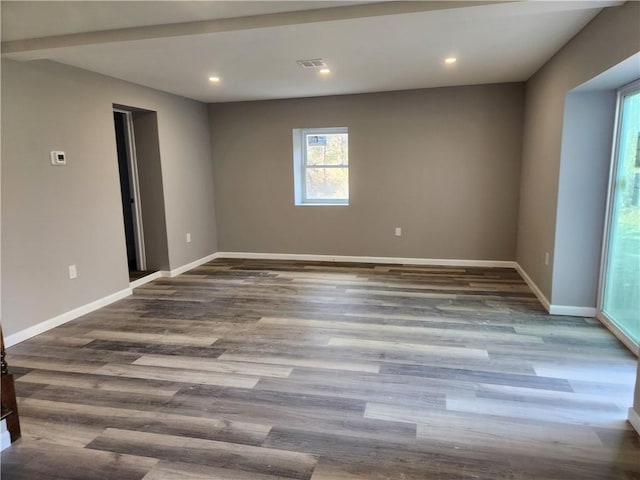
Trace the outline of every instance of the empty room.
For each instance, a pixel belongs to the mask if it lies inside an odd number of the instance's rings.
[[[4,480],[392,480],[465,479],[640,480],[640,1],[1,1],[1,274],[2,400],[0,477]]]

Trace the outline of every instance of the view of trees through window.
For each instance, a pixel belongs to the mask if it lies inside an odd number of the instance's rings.
[[[640,88],[624,96],[621,107],[621,118],[618,142],[614,161],[616,165],[611,210],[608,253],[605,278],[603,310],[635,343],[640,342],[640,261]]]
[[[326,199],[347,200],[349,196],[348,147],[348,133],[332,133],[330,134],[307,134],[305,139],[306,149],[305,182],[307,200],[322,200]]]

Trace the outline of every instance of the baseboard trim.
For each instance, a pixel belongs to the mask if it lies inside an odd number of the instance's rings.
[[[515,268],[515,262],[511,261],[477,260],[457,259],[440,259],[418,258],[392,257],[351,256],[333,255],[307,254],[265,253],[243,252],[218,252],[215,258],[281,260],[315,261],[345,263],[368,263],[443,266],[480,267],[507,268]]]
[[[549,301],[539,288],[522,267],[516,262],[515,268],[525,281],[550,315],[552,315],[586,317],[596,317],[597,309],[593,307],[570,306],[566,305],[555,305],[550,303]]]
[[[7,347],[12,346],[72,320],[115,302],[132,294],[132,288],[126,288],[82,306],[69,311],[20,331],[5,338],[5,343]]]
[[[5,343],[6,347],[10,347],[42,333],[108,305],[132,294],[133,288],[137,288],[147,283],[162,277],[174,277],[214,259],[219,255],[214,253],[185,265],[169,271],[159,271],[140,279],[130,283],[129,287],[102,298],[59,315],[22,330],[5,338]]]
[[[143,278],[130,283],[130,287],[62,314],[6,337],[5,344],[9,347],[98,309],[132,294],[132,290],[159,278],[172,278],[217,258],[314,261],[345,263],[369,263],[437,266],[482,267],[491,268],[513,268],[517,270],[548,312],[553,315],[565,315],[589,317],[596,317],[596,309],[587,307],[580,307],[552,305],[521,266],[515,261],[454,259],[442,259],[394,257],[350,256],[334,255],[242,252],[216,252],[169,271],[159,271]]]
[[[141,278],[134,281],[130,282],[130,288],[133,289],[137,288],[157,279],[162,277],[164,272],[160,271],[157,271],[153,273]]]
[[[551,305],[549,301],[535,283],[529,276],[523,268],[516,262],[515,264],[515,268],[531,289],[546,310],[551,314]]]
[[[168,271],[161,271],[161,277],[174,277],[186,272],[197,267],[214,259],[219,257],[219,253],[214,253],[204,257],[172,270]]]
[[[640,435],[640,414],[633,409],[635,408],[629,408],[628,413],[628,419],[629,423],[633,426],[637,433]]]
[[[596,317],[597,309],[593,307],[580,307],[576,306],[556,305],[552,304],[549,309],[549,313],[552,315],[575,316],[580,317]]]

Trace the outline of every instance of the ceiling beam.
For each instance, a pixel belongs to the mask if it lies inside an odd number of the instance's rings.
[[[182,36],[188,36],[293,25],[355,19],[361,18],[474,7],[519,2],[521,0],[508,1],[496,0],[494,1],[391,1],[336,7],[219,19],[137,27],[51,36],[2,42],[1,46],[2,56],[18,59],[33,59],[29,52],[88,45]]]

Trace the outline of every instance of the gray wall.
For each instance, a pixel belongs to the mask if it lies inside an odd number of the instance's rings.
[[[257,252],[492,260],[511,260],[515,258],[523,105],[523,84],[502,84],[289,100],[220,104],[210,106],[210,118],[218,227],[218,246],[220,251]],[[296,128],[344,126],[349,127],[350,206],[294,206],[292,151],[292,129]],[[394,229],[402,226],[403,237],[394,237]]]
[[[137,107],[157,112],[169,262],[172,269],[217,251],[207,110],[204,104],[51,62],[19,63],[2,59],[2,310],[5,335],[9,335],[128,287],[128,279],[112,111],[112,103]],[[49,164],[50,150],[64,150],[69,158],[67,167],[54,167]],[[69,281],[67,267],[71,264],[77,264],[79,278]],[[186,245],[185,232],[192,232],[193,243]]]
[[[517,260],[551,303],[557,303],[552,293],[553,264],[545,266],[545,251],[553,258],[555,244],[562,133],[565,99],[567,92],[638,52],[640,43],[637,20],[640,15],[640,2],[627,2],[624,6],[605,9],[540,69],[526,84],[526,92],[519,219],[518,226]],[[599,258],[584,258],[586,262],[599,262]]]
[[[554,305],[596,307],[607,193],[616,102],[616,90],[595,91],[597,92],[570,93],[566,96],[558,193],[557,222],[555,238],[552,297]]]

